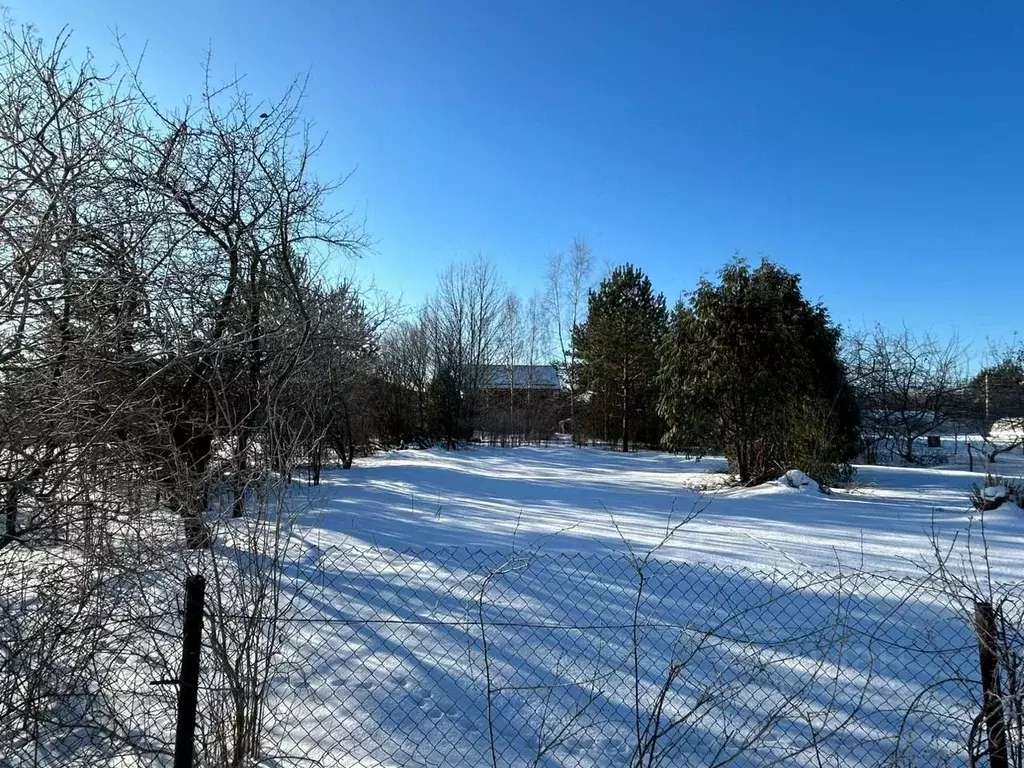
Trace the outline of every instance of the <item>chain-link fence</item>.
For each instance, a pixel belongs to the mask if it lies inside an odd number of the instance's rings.
[[[364,548],[313,550],[269,581],[250,580],[244,588],[210,572],[205,608],[194,743],[195,765],[285,766],[937,766],[1000,765],[985,754],[979,645],[973,625],[975,598],[943,579],[729,569],[617,554],[497,553],[457,549],[410,553]],[[134,616],[132,632],[150,635],[106,650],[78,672],[82,686],[53,715],[2,712],[8,765],[184,765],[173,762],[181,647],[181,579],[176,580],[177,600],[164,611],[109,605],[107,618]],[[1020,764],[1020,721],[1016,678],[1021,645],[1006,620],[1016,605],[996,601],[1003,727],[1009,738],[1009,764]],[[166,573],[147,582],[150,593],[169,584]],[[84,679],[100,665],[103,680]]]

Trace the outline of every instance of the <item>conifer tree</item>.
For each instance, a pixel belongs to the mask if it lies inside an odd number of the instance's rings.
[[[587,321],[576,326],[573,333],[574,355],[581,389],[588,395],[587,415],[588,431],[591,435],[599,435],[610,442],[621,440],[621,450],[628,451],[632,439],[650,445],[660,438],[661,426],[656,410],[657,404],[656,380],[659,367],[659,349],[666,329],[667,313],[664,295],[654,292],[650,279],[638,268],[628,264],[617,267],[588,297]]]
[[[765,259],[756,270],[740,259],[722,269],[718,283],[703,279],[689,301],[676,307],[662,356],[660,413],[669,425],[664,442],[669,448],[702,451],[723,450],[743,484],[767,481],[796,466],[827,485],[851,471],[848,462],[856,455],[859,416],[839,353],[840,329],[831,323],[825,306],[811,304],[801,295],[800,277]]]

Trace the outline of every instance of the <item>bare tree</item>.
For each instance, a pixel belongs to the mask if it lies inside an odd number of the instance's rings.
[[[0,495],[3,499],[4,531],[0,547],[30,534],[42,538],[94,532],[95,496],[103,482],[97,471],[120,483],[138,475],[138,426],[147,423],[149,404],[130,383],[150,353],[138,344],[138,333],[145,316],[144,286],[152,225],[145,216],[146,202],[127,195],[119,153],[131,142],[124,129],[138,108],[138,98],[110,79],[96,74],[90,59],[76,65],[69,60],[65,32],[47,49],[30,28],[19,30],[6,18],[0,36],[0,171],[3,187],[0,220]]]
[[[166,311],[164,326],[153,339],[167,360],[167,373],[157,378],[155,387],[172,448],[171,463],[185,471],[170,474],[169,494],[183,516],[188,544],[198,546],[208,539],[201,523],[214,445],[223,439],[237,444],[235,452],[242,462],[255,434],[266,430],[268,407],[285,390],[304,354],[316,321],[307,300],[307,286],[316,274],[310,258],[315,248],[354,253],[362,246],[363,236],[344,215],[327,210],[325,200],[338,185],[317,181],[309,171],[317,148],[301,120],[302,83],[295,83],[276,103],[257,102],[233,83],[216,88],[208,77],[199,101],[176,112],[165,111],[144,95],[149,119],[137,126],[139,154],[130,158],[130,180],[137,194],[152,198],[165,225],[161,236],[167,255],[159,288],[175,296],[159,296]],[[179,311],[184,293],[187,313]]]
[[[315,180],[310,168],[317,148],[301,120],[299,84],[274,103],[257,102],[237,87],[206,85],[198,101],[168,112],[146,93],[133,66],[122,77],[99,74],[90,59],[74,64],[64,32],[49,46],[5,17],[0,32],[0,494],[3,514],[0,619],[0,749],[70,735],[82,761],[107,764],[121,743],[133,754],[170,755],[139,722],[158,722],[168,698],[132,676],[123,659],[168,659],[168,620],[183,561],[208,563],[218,582],[211,634],[230,694],[233,740],[222,764],[239,764],[259,751],[268,676],[276,658],[287,533],[286,482],[295,464],[307,457],[313,429],[308,385],[319,362],[372,358],[377,330],[372,311],[353,311],[344,291],[321,283],[317,264],[332,253],[356,254],[364,241],[360,228],[326,207],[333,185]],[[226,497],[234,514],[251,512],[254,518],[227,526],[232,538],[249,521],[254,525],[213,553],[212,530]],[[125,688],[147,689],[146,712],[124,709]],[[95,733],[101,754],[92,759],[81,733]],[[350,378],[339,376],[343,402],[353,406]]]
[[[548,352],[549,348],[548,328],[544,315],[543,297],[535,291],[527,302],[524,317],[524,361],[528,371],[524,411],[525,431],[530,439],[548,439],[550,434],[544,420],[544,414],[538,412],[541,408],[541,404],[535,400],[535,388],[546,383],[536,379],[536,372],[540,366],[549,362]],[[558,404],[557,393],[554,402],[550,404],[553,413]]]
[[[434,295],[428,300],[424,318],[430,341],[434,366],[432,385],[432,404],[436,431],[450,447],[472,436],[482,385],[498,355],[503,287],[492,262],[479,256],[473,260],[453,265],[443,272]]]
[[[403,447],[413,443],[426,446],[428,433],[427,416],[427,401],[431,367],[431,349],[426,328],[422,320],[403,322],[388,330],[381,340],[381,347],[378,359],[378,372],[382,386],[379,401],[379,437],[387,445]]]
[[[966,355],[956,336],[943,343],[927,334],[919,338],[907,330],[891,332],[878,325],[873,331],[851,336],[847,342],[848,370],[860,404],[863,433],[869,455],[883,450],[908,462],[917,462],[916,444],[919,439],[942,429],[960,414],[959,402],[965,384]]]
[[[320,293],[316,300],[319,317],[310,356],[301,366],[302,384],[295,388],[295,405],[312,419],[313,429],[308,450],[314,483],[318,485],[324,448],[329,447],[340,458],[343,469],[351,468],[358,447],[367,445],[377,426],[375,408],[380,334],[383,326],[390,322],[393,310],[390,301],[359,292],[352,283],[343,283]]]
[[[517,427],[516,412],[516,389],[520,376],[518,372],[522,367],[524,354],[524,335],[522,305],[518,295],[513,291],[509,291],[503,301],[500,322],[500,364],[504,374],[504,383],[508,396],[507,414],[508,418],[507,429],[503,430],[508,436],[508,440],[515,444],[522,430],[517,431]]]
[[[574,442],[577,434],[575,428],[575,413],[577,390],[575,373],[577,361],[572,341],[573,330],[581,321],[590,285],[590,280],[593,269],[593,255],[585,238],[574,238],[568,258],[558,252],[549,258],[546,280],[547,285],[546,300],[548,315],[562,370],[569,392],[570,416]]]

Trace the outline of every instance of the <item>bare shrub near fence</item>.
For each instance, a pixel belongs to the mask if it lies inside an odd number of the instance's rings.
[[[39,548],[30,553],[21,545],[0,551],[0,753],[11,766],[91,765],[121,759],[136,765],[167,765],[173,754],[177,679],[181,661],[182,583],[190,572],[208,576],[195,766],[244,766],[257,756],[275,755],[280,738],[271,687],[288,658],[281,652],[298,616],[289,607],[301,590],[294,570],[302,564],[310,576],[304,547],[292,547],[291,528],[296,513],[305,509],[304,497],[270,474],[246,486],[248,517],[237,521],[230,516],[237,487],[229,481],[223,486],[223,515],[210,518],[214,540],[209,550],[183,550],[179,523],[168,509],[158,509],[139,531],[134,520],[111,533],[114,557],[100,557],[69,546]],[[128,555],[135,540],[146,542],[145,557]]]
[[[99,583],[80,578],[74,564],[46,556],[31,578],[19,572],[11,560],[1,561],[3,593],[0,597],[0,620],[4,628],[0,638],[0,722],[5,726],[0,734],[0,750],[11,755],[20,741],[44,738],[51,726],[69,722],[77,724],[82,715],[81,704],[74,701],[75,694],[86,690],[95,673],[95,653],[102,645],[103,625],[96,621],[95,608]]]
[[[199,748],[200,765],[242,768],[265,756],[280,756],[279,740],[270,688],[277,674],[289,661],[282,652],[298,616],[291,607],[302,586],[288,577],[306,551],[292,546],[293,510],[288,503],[288,489],[282,480],[266,475],[263,480],[247,483],[247,519],[216,530],[216,543],[207,556],[201,556],[195,568],[207,574],[205,648]]]
[[[5,766],[40,765],[101,764],[126,755],[157,757],[171,754],[165,740],[168,727],[173,727],[173,701],[139,676],[151,645],[161,645],[151,630],[156,625],[137,588],[140,583],[152,582],[156,576],[128,570],[121,561],[86,558],[71,547],[49,548],[14,557],[12,548],[0,553],[0,754],[5,755]],[[164,604],[160,609],[165,624],[164,642],[173,643],[180,631],[173,610]]]

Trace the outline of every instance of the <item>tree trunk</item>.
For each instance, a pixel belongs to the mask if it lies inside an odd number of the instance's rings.
[[[623,388],[623,401],[622,424],[622,452],[626,453],[629,449],[629,421],[628,417],[629,411],[628,383],[624,383]]]
[[[245,511],[246,469],[247,471],[246,453],[248,434],[243,428],[237,440],[235,471],[232,483],[233,489],[232,517],[239,518],[244,516]]]
[[[18,534],[17,528],[18,497],[16,488],[13,482],[8,485],[3,501],[4,535],[2,544],[6,544],[16,539]]]
[[[205,515],[208,505],[208,491],[205,475],[212,448],[213,436],[208,434],[195,435],[194,428],[187,428],[181,425],[176,425],[171,429],[172,437],[179,461],[179,471],[175,490],[178,497],[176,504],[183,521],[186,547],[190,549],[208,548],[212,543],[212,537],[205,520]]]
[[[205,521],[196,509],[205,508],[206,494],[204,493],[182,506],[181,512],[183,521],[186,549],[206,549],[212,545],[212,535]]]
[[[322,440],[316,440],[312,449],[311,458],[312,482],[313,486],[319,486],[321,481],[322,467],[323,460],[322,455],[323,448],[322,444]]]
[[[739,475],[740,482],[743,486],[749,483],[750,477],[749,457],[748,453],[749,447],[744,440],[738,444],[737,457],[737,468]]]
[[[576,438],[575,407],[575,397],[574,384],[570,384],[569,392],[570,408],[570,421],[569,425],[570,429],[570,440],[573,445],[579,445]]]
[[[347,405],[344,410],[344,430],[342,438],[342,443],[343,447],[342,454],[342,468],[346,470],[350,469],[352,465],[354,457],[354,440],[352,432],[350,414]]]
[[[509,404],[509,432],[510,436],[509,445],[511,446],[515,444],[514,403],[514,392],[512,375],[514,375],[514,370],[510,375]]]
[[[534,439],[534,416],[532,408],[532,388],[527,388],[525,399],[526,403],[524,415],[526,420],[524,427],[525,438],[527,443]]]
[[[604,434],[604,441],[607,447],[611,447],[612,445],[610,427],[611,415],[609,406],[606,401],[603,408]]]
[[[84,505],[83,514],[83,537],[85,550],[91,553],[93,549],[94,540],[94,503],[88,495]]]

